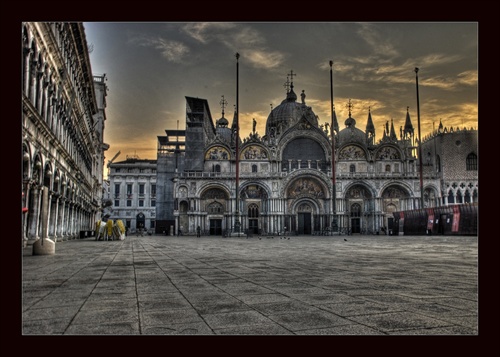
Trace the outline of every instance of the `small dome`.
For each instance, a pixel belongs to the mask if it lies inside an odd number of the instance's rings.
[[[218,127],[227,127],[229,123],[227,119],[223,117],[221,118],[220,119],[216,121]]]
[[[345,125],[346,127],[350,127],[353,126],[353,128],[356,124],[356,120],[354,118],[350,117],[345,120]]]
[[[338,135],[338,141],[339,145],[346,143],[358,143],[364,145],[366,144],[366,136],[364,132],[356,127],[356,120],[350,116],[345,121],[346,128],[341,130]]]

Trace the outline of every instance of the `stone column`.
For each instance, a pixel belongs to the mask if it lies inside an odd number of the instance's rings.
[[[51,255],[55,254],[55,242],[48,238],[48,212],[50,203],[49,200],[49,195],[48,188],[44,186],[42,189],[41,224],[42,225],[41,232],[41,239],[36,240],[33,244],[33,255]]]
[[[47,202],[47,222],[46,220],[47,226],[47,239],[51,231],[51,224],[50,226],[51,219],[52,197],[52,193],[47,186],[48,195]]]
[[[32,212],[27,213],[32,216],[29,218],[29,231],[28,235],[29,239],[33,241],[39,239],[38,230],[39,229],[38,224],[39,219],[40,199],[40,189],[34,185],[32,188],[33,195]]]
[[[52,211],[50,222],[50,228],[49,235],[53,237],[55,242],[56,240],[57,242],[57,222],[58,214],[59,202],[59,198],[58,195],[55,199],[53,204],[54,208]]]
[[[22,246],[26,248],[28,241],[27,233],[28,229],[28,212],[22,214]],[[30,185],[28,181],[24,181],[24,189],[23,206],[28,208],[30,204],[29,200],[30,194],[30,189],[31,191]]]
[[[72,202],[71,204],[68,200],[66,210],[67,210],[66,219],[64,223],[64,236],[63,240],[68,240],[71,235],[71,221],[73,213],[72,208]]]
[[[59,201],[59,205],[62,207],[59,210],[58,217],[56,225],[56,236],[62,240],[62,238],[64,234],[64,227],[65,207],[65,203],[66,199],[64,197],[60,197]]]

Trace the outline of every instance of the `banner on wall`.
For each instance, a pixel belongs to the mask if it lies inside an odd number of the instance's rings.
[[[459,206],[454,206],[453,209],[453,217],[452,228],[452,232],[458,232],[459,230],[460,213]]]

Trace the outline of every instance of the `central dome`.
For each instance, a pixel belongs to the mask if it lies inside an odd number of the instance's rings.
[[[266,124],[266,135],[271,136],[275,136],[280,135],[289,128],[298,123],[301,118],[304,117],[313,125],[317,127],[318,125],[317,117],[314,113],[311,108],[305,105],[304,99],[302,103],[296,103],[297,96],[293,90],[293,84],[291,90],[287,93],[287,97],[277,107],[273,109],[268,117]]]

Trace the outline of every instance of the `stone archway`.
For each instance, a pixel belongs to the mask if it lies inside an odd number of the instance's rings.
[[[382,217],[383,221],[381,223],[382,230],[387,232],[391,236],[394,229],[395,229],[394,224],[395,224],[393,214],[393,212],[400,211],[407,209],[407,201],[411,199],[407,189],[402,186],[397,184],[394,184],[389,186],[384,189],[381,195],[382,199]]]
[[[346,192],[345,201],[347,210],[346,211],[347,214],[343,223],[350,233],[363,233],[367,231],[375,231],[375,216],[374,218],[375,205],[374,196],[370,188],[362,184],[356,183],[349,187]]]

